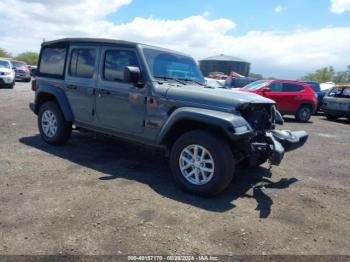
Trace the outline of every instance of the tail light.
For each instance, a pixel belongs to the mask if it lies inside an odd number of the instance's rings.
[[[36,79],[34,79],[31,81],[31,85],[32,91],[36,91],[37,89],[37,83]]]

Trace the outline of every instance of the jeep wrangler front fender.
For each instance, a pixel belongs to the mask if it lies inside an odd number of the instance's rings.
[[[217,127],[224,131],[229,138],[233,140],[236,140],[245,136],[252,135],[253,132],[250,126],[244,118],[240,116],[233,113],[223,112],[213,110],[198,108],[186,107],[182,107],[174,111],[162,127],[157,139],[157,144],[163,144],[167,137],[167,136],[175,125],[181,121],[185,120],[189,121],[193,121],[211,126]],[[242,132],[236,129],[241,127],[248,127]]]
[[[36,93],[35,102],[33,106],[31,106],[35,114],[38,114],[41,104],[47,100],[52,100],[47,98],[49,98],[53,97],[54,99],[58,104],[66,120],[66,121],[73,122],[74,120],[74,116],[67,98],[64,92],[61,87],[58,87],[46,85],[42,85],[37,89]]]

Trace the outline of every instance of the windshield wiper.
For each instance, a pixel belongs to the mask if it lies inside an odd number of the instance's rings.
[[[159,79],[166,81],[170,81],[169,80],[175,81],[183,85],[186,85],[186,83],[178,79],[164,76],[154,76],[154,78]]]
[[[193,82],[199,85],[204,86],[208,86],[198,81],[192,79],[184,78],[179,78],[178,80],[184,81],[187,82]]]

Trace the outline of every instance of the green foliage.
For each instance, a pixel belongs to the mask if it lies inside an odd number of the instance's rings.
[[[331,65],[330,67],[326,67],[318,70],[315,72],[302,77],[301,80],[306,80],[317,81],[321,83],[328,82],[333,81],[331,82],[338,83],[349,83],[350,81],[350,66],[348,66],[346,71],[341,71],[335,72],[334,68]]]
[[[38,57],[39,57],[38,53],[32,52],[24,52],[15,57],[15,59],[21,61],[25,62],[29,65],[36,65],[38,61]]]
[[[0,49],[0,57],[6,58],[10,58],[11,57],[10,53],[9,53],[5,50],[1,48]]]

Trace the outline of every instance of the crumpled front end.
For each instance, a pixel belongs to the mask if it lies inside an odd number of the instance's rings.
[[[302,147],[306,142],[308,138],[308,133],[304,131],[297,131],[295,132],[275,129],[275,123],[283,124],[283,119],[273,104],[248,104],[241,107],[240,110],[241,114],[249,124],[254,132],[254,136],[249,139],[248,143],[250,144],[249,159],[253,166],[258,164],[263,159],[268,159],[271,165],[280,165],[285,153]]]

